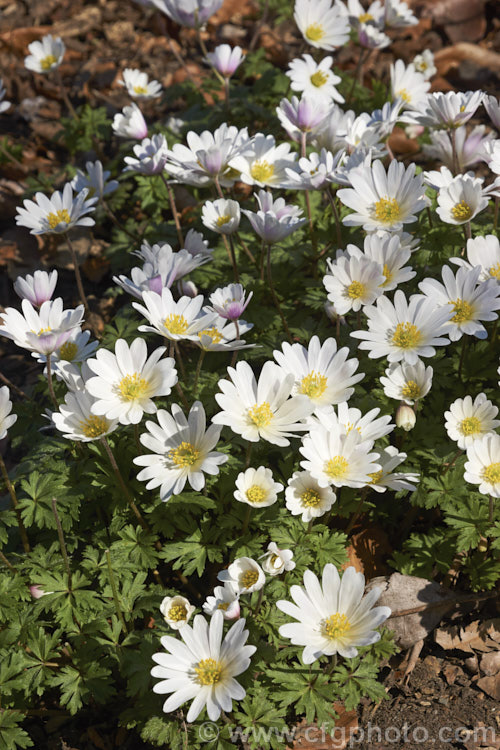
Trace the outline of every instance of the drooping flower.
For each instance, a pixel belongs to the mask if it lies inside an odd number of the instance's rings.
[[[478,489],[481,494],[490,495],[495,498],[500,498],[500,435],[497,433],[492,433],[484,436],[471,444],[467,449],[467,460],[465,467],[464,479],[470,483],[479,485]]]
[[[166,139],[164,135],[159,134],[151,136],[153,138],[144,138],[141,143],[134,146],[133,150],[136,158],[127,156],[123,159],[127,165],[123,172],[131,171],[139,174],[148,175],[154,175],[161,174],[165,167],[168,156],[168,147]]]
[[[241,64],[246,57],[243,53],[242,49],[238,46],[232,47],[227,44],[222,44],[217,46],[213,52],[207,54],[206,59],[223,77],[230,78]]]
[[[115,191],[119,185],[118,180],[109,180],[111,172],[107,170],[103,170],[103,164],[98,160],[94,162],[87,161],[85,166],[86,170],[86,174],[79,169],[71,182],[71,185],[76,193],[80,193],[85,187],[88,191],[89,198],[96,196],[99,200]]]
[[[234,590],[240,594],[249,594],[259,590],[265,585],[265,575],[260,565],[253,559],[246,557],[236,558],[226,569],[219,572],[218,579],[226,584],[230,584]]]
[[[148,99],[155,98],[161,95],[162,87],[158,81],[154,80],[149,81],[148,74],[137,69],[125,68],[122,73],[123,79],[118,81],[118,84],[126,88],[129,96],[139,99]]]
[[[294,19],[306,42],[313,47],[326,50],[332,50],[345,44],[349,36],[349,25],[347,19],[340,9],[338,5],[330,0],[295,0]]]
[[[268,574],[272,576],[280,575],[286,571],[292,570],[296,567],[296,563],[293,560],[293,551],[289,549],[279,549],[275,542],[269,542],[266,553],[265,553],[258,558],[265,560],[262,564],[263,570]]]
[[[14,308],[6,308],[5,312],[0,315],[0,334],[14,341],[17,346],[41,354],[50,354],[63,345],[70,337],[72,331],[80,325],[85,309],[82,304],[75,309],[63,310],[63,298],[44,301],[37,312],[27,299],[22,300],[22,313]]]
[[[65,233],[74,226],[94,226],[95,220],[85,215],[95,210],[94,205],[97,201],[97,197],[87,198],[89,192],[88,189],[83,189],[74,197],[71,183],[66,183],[62,192],[56,191],[49,198],[44,193],[38,192],[34,195],[35,201],[27,200],[23,201],[24,208],[17,207],[16,225],[28,227],[31,234],[38,235],[49,233]]]
[[[307,219],[302,217],[302,211],[299,207],[286,204],[283,198],[274,199],[270,192],[261,190],[255,196],[259,205],[259,210],[255,212],[244,209],[243,212],[250,222],[255,232],[265,243],[270,245],[283,240],[303,225]]]
[[[40,307],[46,301],[51,300],[53,294],[57,283],[58,275],[57,269],[48,273],[41,270],[36,270],[33,275],[28,274],[25,278],[19,276],[14,283],[14,289],[21,299],[27,299],[33,306]]]
[[[423,148],[424,154],[429,157],[440,161],[451,170],[458,168],[458,172],[464,173],[466,169],[482,160],[487,160],[487,145],[492,141],[492,133],[485,133],[485,125],[478,125],[468,133],[466,126],[460,126],[454,130],[454,136],[445,130],[430,131],[431,144],[425,144]],[[455,142],[453,147],[453,137]]]
[[[500,424],[500,420],[495,419],[498,413],[498,408],[488,399],[484,393],[479,393],[473,401],[470,395],[455,400],[444,414],[445,420],[445,427],[449,437],[457,443],[458,448],[465,450],[476,441],[480,439],[486,434],[494,432]]]
[[[314,519],[320,517],[329,511],[336,500],[336,494],[330,485],[324,487],[319,485],[318,481],[307,471],[298,471],[293,473],[285,491],[286,507],[294,516],[300,515],[303,522],[308,523]]]
[[[430,366],[427,367],[419,358],[416,363],[411,365],[405,362],[398,364],[392,364],[389,368],[385,370],[385,377],[381,376],[380,381],[384,388],[384,392],[387,397],[412,405],[425,396],[430,390],[432,384],[433,368]]]
[[[8,429],[17,421],[17,414],[11,414],[12,408],[12,403],[10,400],[10,392],[8,386],[2,386],[0,389],[0,440],[2,440],[6,437]]]
[[[159,608],[163,616],[166,623],[174,630],[179,630],[188,623],[196,607],[190,604],[189,600],[182,596],[177,595],[172,597],[165,597],[162,601]]]
[[[283,490],[283,484],[274,481],[271,469],[260,465],[257,469],[249,468],[239,474],[235,482],[236,490],[233,494],[234,498],[239,502],[245,503],[253,507],[267,507],[273,504],[277,501],[277,494]]]
[[[141,141],[147,137],[148,133],[147,125],[140,109],[134,101],[132,104],[123,108],[122,113],[117,113],[114,117],[112,125],[113,130],[119,137],[129,138]]]
[[[64,362],[81,364],[93,355],[98,346],[98,341],[95,340],[89,341],[91,334],[90,330],[81,331],[80,325],[71,330],[67,339],[51,353],[51,364],[55,374],[60,380],[59,371],[60,367]],[[34,352],[31,355],[36,358],[39,363],[46,363],[47,359],[46,355],[42,353]]]
[[[60,37],[54,38],[49,34],[42,37],[41,41],[34,41],[28,45],[29,55],[25,58],[24,63],[26,68],[38,73],[47,74],[57,69],[60,65],[63,59],[65,52],[65,45]]]

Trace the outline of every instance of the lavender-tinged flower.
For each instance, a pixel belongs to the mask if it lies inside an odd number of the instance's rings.
[[[285,200],[281,198],[273,200],[272,194],[261,189],[256,196],[260,209],[257,213],[247,210],[243,210],[251,224],[253,229],[266,244],[273,244],[282,240],[290,235],[306,222],[306,218],[301,218],[302,210],[295,206],[285,204]]]
[[[240,318],[253,296],[253,292],[250,292],[247,298],[245,290],[240,283],[234,283],[216,290],[209,297],[213,310],[223,318],[234,321]]]
[[[95,162],[87,161],[85,166],[87,174],[79,170],[71,182],[71,185],[77,194],[84,189],[87,189],[89,197],[96,197],[101,200],[104,196],[111,194],[118,188],[119,184],[117,180],[108,180],[111,174],[109,170],[103,170],[103,164],[98,160]]]
[[[112,126],[114,132],[119,136],[138,140],[142,140],[146,138],[148,134],[147,124],[137,104],[133,103],[123,108],[122,113],[115,114]]]
[[[275,109],[283,127],[293,140],[300,141],[302,133],[306,133],[309,139],[314,130],[321,125],[330,112],[329,102],[320,98],[303,96],[300,100],[294,95],[290,101],[286,99],[282,99],[279,106]]]
[[[128,166],[124,169],[125,172],[130,171],[145,175],[152,175],[161,174],[165,167],[168,157],[168,146],[164,135],[158,134],[151,137],[153,138],[145,138],[141,143],[134,146],[133,150],[136,157],[125,157],[124,160]]]
[[[33,306],[40,307],[46,301],[51,299],[57,283],[58,274],[55,269],[49,273],[40,270],[36,270],[33,275],[28,274],[25,278],[19,276],[14,283],[14,289],[21,299],[27,299]]]
[[[500,102],[495,96],[491,96],[485,95],[483,100],[483,104],[489,116],[492,123],[497,130],[500,130]]]
[[[245,58],[243,53],[241,47],[237,46],[233,48],[227,44],[223,44],[216,47],[213,53],[208,53],[206,57],[207,62],[213,66],[220,74],[226,78],[230,78]]]
[[[485,146],[494,139],[492,133],[485,133],[485,125],[478,125],[467,135],[466,125],[458,127],[454,132],[455,138],[456,166],[453,151],[452,140],[448,132],[442,130],[430,132],[431,144],[423,146],[424,154],[440,161],[452,171],[457,167],[459,172],[465,172],[466,168],[488,158]]]
[[[287,174],[294,188],[308,190],[321,190],[333,182],[336,182],[337,169],[341,161],[345,155],[345,152],[339,151],[335,154],[322,147],[320,154],[313,152],[307,157],[300,158],[298,163],[301,170],[299,173],[291,169],[287,170]]]
[[[170,18],[180,25],[192,28],[199,28],[203,26],[213,14],[219,10],[224,0],[152,0],[153,4]]]

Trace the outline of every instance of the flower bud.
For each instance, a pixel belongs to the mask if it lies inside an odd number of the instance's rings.
[[[409,406],[405,404],[401,404],[397,409],[395,418],[396,426],[401,428],[407,431],[411,430],[415,426],[416,420],[416,415],[413,409]]]
[[[186,281],[178,281],[177,284],[178,291],[181,296],[187,296],[193,298],[198,295],[198,290],[194,282],[188,280]]]

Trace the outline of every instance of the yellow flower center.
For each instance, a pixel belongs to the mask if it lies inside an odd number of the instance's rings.
[[[344,477],[347,473],[349,469],[349,463],[344,457],[340,456],[335,456],[327,461],[324,467],[324,471],[331,479],[338,480]]]
[[[392,281],[394,275],[387,264],[383,264],[383,274],[385,277],[384,281],[380,285],[380,287],[384,287]]]
[[[231,217],[228,213],[227,215],[223,215],[219,217],[216,221],[216,226],[220,227],[226,224],[231,221]]]
[[[250,420],[253,424],[259,428],[267,426],[271,422],[273,418],[273,414],[271,410],[269,402],[264,402],[258,406],[257,404],[249,409],[248,410],[248,416]]]
[[[255,584],[258,580],[259,576],[258,572],[252,569],[247,570],[240,576],[239,581],[240,585],[244,588],[249,588]]]
[[[144,95],[148,94],[148,89],[143,86],[137,85],[133,87],[133,89],[134,93],[138,95]]]
[[[366,23],[370,21],[374,20],[374,18],[372,14],[368,13],[364,13],[360,15],[359,15],[358,19],[360,23]]]
[[[120,383],[118,385],[118,389],[124,401],[132,401],[145,396],[149,389],[149,382],[137,373],[133,373],[132,375],[128,375],[121,379]]]
[[[200,456],[200,452],[190,442],[183,441],[180,445],[175,448],[170,449],[167,454],[171,461],[178,467],[184,467],[193,466],[198,460]]]
[[[381,199],[375,203],[374,212],[376,220],[384,224],[392,224],[398,221],[401,215],[401,210],[399,204],[395,198],[390,198],[386,197]]]
[[[400,89],[400,90],[396,92],[398,96],[402,98],[406,103],[410,103],[411,101],[411,96],[406,89]]]
[[[274,166],[270,164],[265,160],[258,160],[251,166],[250,173],[253,179],[259,182],[265,183],[273,177],[274,173]]]
[[[188,322],[183,315],[173,314],[169,314],[164,321],[164,325],[170,333],[180,335],[186,332],[189,326]]]
[[[480,420],[476,417],[469,417],[461,421],[459,427],[461,433],[465,436],[470,436],[482,432],[482,425]]]
[[[229,606],[229,602],[221,602],[217,607],[217,609],[224,611],[228,611],[227,610]]]
[[[249,501],[253,504],[259,504],[263,502],[267,499],[268,494],[266,490],[261,486],[254,484],[246,491],[246,496]]]
[[[489,268],[489,274],[493,277],[500,281],[500,262],[497,263]]]
[[[500,462],[495,462],[484,468],[481,475],[483,479],[487,482],[491,484],[495,484],[500,482]]]
[[[322,635],[331,639],[338,639],[346,636],[351,628],[350,623],[345,614],[335,613],[327,618],[322,622],[321,631]]]
[[[200,661],[194,669],[196,676],[195,681],[200,685],[205,686],[217,684],[221,681],[223,670],[222,663],[212,658],[208,658]]]
[[[454,219],[458,221],[462,222],[469,221],[472,216],[473,212],[470,206],[463,200],[458,203],[451,209],[451,213]]]
[[[186,607],[182,604],[180,604],[171,606],[168,612],[167,618],[175,622],[178,622],[186,619],[187,615],[187,611]]]
[[[413,380],[408,380],[405,384],[402,389],[402,394],[403,398],[410,399],[415,399],[419,398],[421,393],[421,389],[419,385]]]
[[[354,427],[356,426],[352,423],[348,422],[345,426],[347,433],[349,433],[354,429],[356,429],[361,436],[361,428],[358,426]]]
[[[223,339],[222,335],[215,326],[208,329],[205,329],[199,332],[198,335],[201,341],[202,336],[207,336],[211,339],[211,343],[218,343]]]
[[[54,55],[50,54],[49,54],[40,61],[40,65],[43,71],[51,70],[50,69],[56,62],[57,64],[57,59]]]
[[[44,327],[46,328],[42,328],[37,332],[32,329],[32,331],[30,332],[34,333],[38,336],[40,336],[46,333],[47,333],[51,332],[52,328],[50,327]]]
[[[77,344],[71,341],[68,341],[62,345],[59,350],[59,355],[60,359],[72,362],[78,352],[78,348]]]
[[[107,432],[109,428],[109,421],[104,417],[94,415],[90,415],[88,418],[80,423],[80,429],[83,435],[88,438],[98,438]]]
[[[455,314],[450,321],[458,324],[466,322],[472,319],[474,311],[472,306],[467,302],[459,298],[456,301],[448,303],[453,305],[453,310]]]
[[[327,82],[328,78],[327,74],[321,70],[317,70],[310,78],[311,83],[315,86],[319,88],[323,86]]]
[[[347,296],[352,299],[357,299],[362,298],[366,291],[366,288],[364,284],[358,281],[354,281],[346,288]]]
[[[383,476],[383,470],[379,470],[378,472],[370,473],[369,474],[370,480],[371,478],[370,484],[378,484],[382,478]]]
[[[325,35],[324,29],[321,24],[314,23],[314,24],[309,25],[306,29],[304,34],[307,39],[311,41],[316,42],[320,41]]]
[[[50,227],[52,229],[56,228],[60,223],[65,223],[69,224],[71,220],[70,215],[66,209],[63,209],[58,211],[51,213],[47,216],[47,220]]]
[[[319,492],[315,489],[309,488],[301,495],[301,505],[308,507],[317,507],[321,502],[321,496]]]
[[[414,324],[407,322],[403,323],[399,323],[396,328],[392,338],[392,343],[397,346],[403,349],[409,349],[416,348],[420,343],[422,336],[420,331]]]
[[[327,378],[321,374],[317,373],[313,370],[301,380],[300,393],[306,395],[310,398],[318,398],[323,394],[327,386]]]

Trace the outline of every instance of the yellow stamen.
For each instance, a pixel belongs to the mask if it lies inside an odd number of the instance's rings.
[[[118,385],[118,389],[122,397],[126,401],[132,401],[145,396],[149,389],[150,385],[148,381],[140,376],[138,373],[133,373],[132,375],[128,375],[121,379],[120,383]]]
[[[411,103],[411,96],[406,89],[401,89],[395,93],[407,103]]]
[[[54,55],[50,54],[49,54],[40,61],[40,65],[43,71],[51,70],[50,69],[56,62],[57,64],[57,59]]]
[[[202,336],[206,336],[210,337],[212,343],[219,343],[223,339],[222,335],[215,326],[208,329],[205,329],[199,332],[198,335],[201,341]]]
[[[332,458],[325,462],[324,471],[331,479],[338,480],[345,476],[349,469],[349,462],[343,457],[338,455]]]
[[[483,479],[487,482],[491,484],[495,484],[500,483],[500,462],[495,462],[484,468],[481,475]]]
[[[476,417],[470,417],[466,418],[460,422],[459,427],[460,432],[465,436],[470,436],[482,432],[482,425],[480,420]]]
[[[404,349],[409,349],[416,348],[420,343],[422,336],[420,331],[414,324],[407,322],[403,323],[399,323],[396,328],[392,338],[392,342],[394,345]]]
[[[240,585],[244,588],[249,588],[255,584],[258,580],[259,576],[258,572],[252,569],[247,570],[240,576],[239,581]]]
[[[315,86],[319,88],[323,86],[327,82],[328,76],[321,70],[317,70],[310,78],[311,83]]]
[[[189,326],[189,323],[183,315],[175,314],[171,314],[166,317],[164,324],[165,328],[167,328],[168,332],[177,335],[181,335],[186,332]]]
[[[322,624],[321,631],[322,635],[333,640],[345,637],[351,628],[351,625],[345,614],[335,613],[324,620]]]
[[[380,287],[384,287],[389,284],[392,280],[394,275],[389,268],[388,264],[384,264],[383,269],[383,274],[385,278],[382,284],[380,284]]]
[[[59,352],[59,356],[61,360],[68,361],[73,361],[78,351],[78,347],[77,344],[71,341],[68,341],[60,347]]]
[[[148,93],[148,89],[143,86],[137,85],[133,87],[133,89],[134,93],[138,95],[147,95]]]
[[[327,387],[327,378],[321,374],[317,373],[313,370],[301,380],[300,393],[304,394],[313,399],[318,398],[323,394]]]
[[[360,15],[359,15],[358,19],[360,23],[366,23],[370,21],[373,21],[374,19],[373,15],[369,13],[364,13]]]
[[[105,417],[90,415],[87,419],[81,422],[79,426],[83,435],[88,438],[97,438],[105,434],[109,428],[109,422]]]
[[[229,606],[229,602],[221,602],[217,607],[217,609],[224,611],[228,611],[227,610]]]
[[[473,307],[467,302],[459,298],[453,302],[447,303],[453,305],[453,310],[455,313],[450,322],[453,322],[459,324],[469,321],[473,318],[474,312]]]
[[[253,179],[259,182],[265,183],[269,181],[274,175],[274,166],[270,164],[265,160],[258,160],[251,166],[250,173]]]
[[[347,296],[352,299],[357,299],[362,298],[366,291],[366,288],[364,284],[358,281],[354,281],[346,288]]]
[[[421,389],[415,381],[410,380],[406,382],[401,391],[403,398],[410,399],[414,400],[419,398],[421,393]]]
[[[246,496],[249,501],[253,504],[259,504],[265,501],[268,496],[268,492],[262,487],[258,485],[254,484],[246,491]]]
[[[187,611],[186,607],[182,604],[177,604],[179,605],[174,605],[170,607],[167,617],[174,622],[178,622],[182,620],[186,620],[187,616]]]
[[[451,209],[451,213],[454,219],[458,221],[463,222],[470,220],[472,216],[473,212],[470,206],[463,200],[458,203]]]
[[[323,27],[321,24],[314,23],[314,24],[309,25],[306,29],[304,33],[305,36],[309,41],[316,42],[320,41],[325,35]]]
[[[370,484],[378,484],[383,476],[383,470],[379,470],[378,472],[370,473],[369,474],[370,480],[371,478]]]
[[[230,221],[232,217],[228,214],[227,215],[223,215],[217,218],[216,223],[217,226],[220,227],[226,224]]]
[[[316,490],[309,488],[302,494],[300,499],[303,506],[310,507],[317,507],[321,502],[321,497],[320,493]]]
[[[170,449],[167,454],[171,461],[178,467],[184,467],[193,466],[199,460],[200,452],[190,442],[183,441],[180,445],[175,448]]]
[[[35,333],[36,333],[37,336],[40,336],[46,333],[47,333],[51,332],[52,328],[50,327],[44,327],[46,328],[42,328],[37,332],[33,330],[30,332]]]
[[[376,220],[384,224],[392,225],[399,220],[401,215],[401,210],[399,204],[395,198],[390,198],[386,197],[381,199],[375,203],[374,212]]]
[[[490,275],[500,281],[500,262],[499,262],[489,268],[488,270]]]
[[[196,676],[195,680],[199,684],[203,686],[213,685],[219,683],[221,680],[223,670],[222,663],[212,658],[208,658],[200,661],[194,669]]]
[[[55,212],[51,213],[47,216],[47,220],[50,227],[52,229],[56,228],[60,223],[64,223],[69,224],[71,220],[70,214],[66,209],[62,209]]]
[[[273,414],[271,410],[269,402],[264,402],[258,406],[257,404],[249,409],[248,410],[248,416],[250,420],[253,424],[259,428],[267,426],[271,422],[273,418]]]

